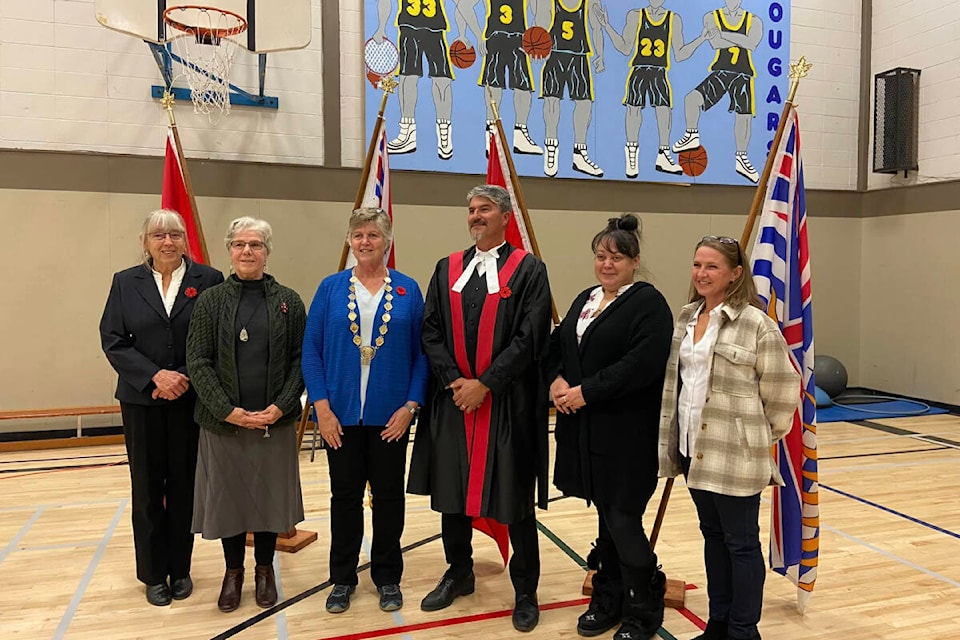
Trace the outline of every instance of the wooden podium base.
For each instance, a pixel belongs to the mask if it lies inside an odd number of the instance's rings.
[[[318,536],[316,532],[301,530],[293,527],[290,531],[278,534],[276,549],[283,552],[295,553],[311,543],[317,540]],[[253,533],[248,532],[246,536],[246,546],[254,546],[254,542]]]
[[[675,609],[685,608],[685,584],[683,580],[667,579],[666,583],[665,606]],[[595,573],[595,570],[589,570],[585,578],[582,588],[583,595],[590,596],[592,592],[592,578]]]

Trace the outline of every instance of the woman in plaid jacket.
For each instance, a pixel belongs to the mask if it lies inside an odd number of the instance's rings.
[[[705,632],[694,640],[759,640],[757,625],[761,615],[765,567],[759,537],[759,508],[761,491],[769,484],[784,484],[769,448],[789,432],[800,397],[800,379],[777,323],[762,310],[751,273],[738,242],[732,238],[707,236],[698,243],[693,263],[690,302],[680,312],[674,331],[665,379],[660,424],[659,464],[661,477],[675,477],[682,472],[698,512],[704,548],[710,616]]]

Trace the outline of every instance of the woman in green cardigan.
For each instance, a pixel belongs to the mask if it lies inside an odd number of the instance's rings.
[[[272,230],[267,222],[244,216],[231,222],[225,239],[233,274],[223,283],[198,296],[187,342],[187,369],[197,393],[196,420],[201,429],[195,488],[193,529],[207,539],[222,539],[226,570],[217,606],[225,613],[239,608],[244,571],[245,540],[247,531],[254,532],[255,560],[255,602],[264,609],[276,605],[277,595],[273,565],[277,534],[289,530],[304,518],[299,476],[295,423],[301,411],[300,398],[304,388],[300,370],[305,311],[299,295],[263,272],[272,247]]]

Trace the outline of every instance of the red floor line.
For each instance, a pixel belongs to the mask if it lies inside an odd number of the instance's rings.
[[[688,609],[686,608],[680,608],[676,610],[676,611],[689,620],[701,630],[705,629],[706,625],[705,621]]]
[[[394,635],[399,635],[415,631],[447,627],[499,618],[507,617],[512,615],[512,609],[489,612],[434,621],[360,632],[356,633],[327,637],[319,640],[363,640]],[[540,610],[543,611],[575,606],[581,606],[589,603],[589,598],[571,600],[545,604],[540,605]]]

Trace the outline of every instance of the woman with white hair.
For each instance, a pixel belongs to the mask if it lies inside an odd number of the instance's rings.
[[[426,395],[427,361],[419,344],[424,302],[415,280],[384,265],[392,243],[392,224],[384,210],[364,207],[353,212],[349,222],[348,241],[358,264],[354,267],[329,276],[320,283],[310,308],[303,350],[303,373],[309,397],[315,408],[319,430],[326,444],[331,488],[330,580],[335,584],[324,605],[329,613],[345,612],[358,582],[357,567],[364,527],[362,495],[369,481],[373,497],[373,535],[371,547],[371,577],[379,592],[379,607],[384,611],[398,610],[403,602],[400,586],[403,563],[400,544],[405,508],[404,480],[409,427]]]
[[[193,523],[193,529],[207,539],[221,539],[226,567],[217,607],[225,613],[239,608],[243,580],[246,532],[254,531],[255,601],[263,609],[276,605],[277,594],[273,565],[277,536],[304,520],[295,425],[300,414],[303,384],[299,368],[305,320],[304,305],[295,291],[281,285],[264,271],[272,246],[272,229],[265,221],[243,216],[231,222],[225,240],[231,261],[232,275],[224,283],[199,296],[187,345],[187,367],[199,395],[195,416],[201,428]]]
[[[195,391],[186,369],[186,341],[197,294],[224,281],[221,272],[188,258],[185,224],[178,213],[159,209],[146,216],[139,235],[142,263],[115,274],[100,324],[102,348],[108,360],[119,375],[116,396],[120,403],[131,480],[132,520],[138,579],[145,584],[148,603],[159,606],[190,596],[193,587],[190,572],[193,543],[191,528],[198,431],[194,418]]]

